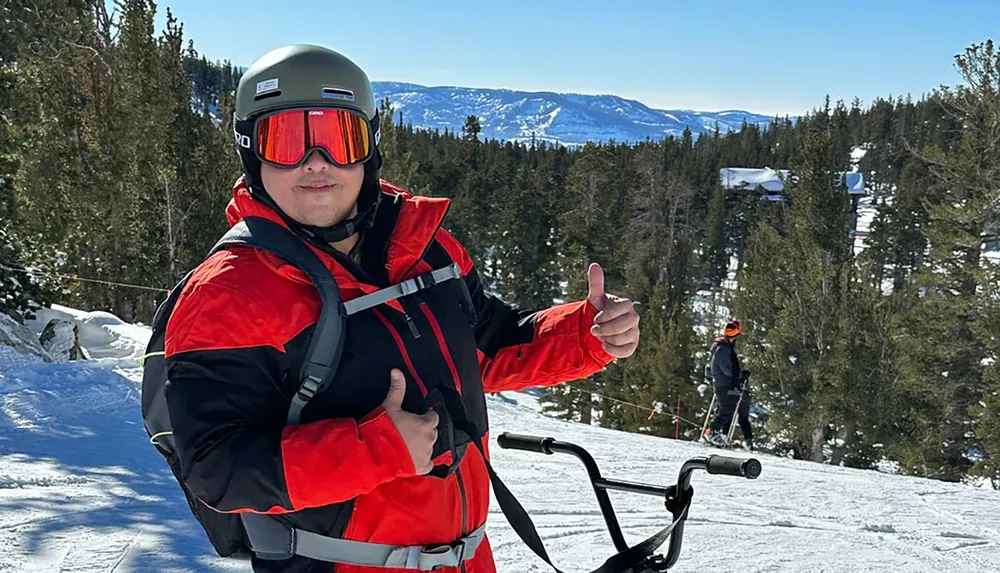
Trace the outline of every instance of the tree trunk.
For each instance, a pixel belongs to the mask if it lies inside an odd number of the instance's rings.
[[[580,393],[581,398],[579,403],[580,413],[580,420],[581,424],[592,425],[592,398],[590,394],[586,393]]]
[[[175,280],[175,240],[173,231],[172,218],[171,202],[170,198],[169,185],[166,175],[163,176],[166,213],[167,235],[168,265],[168,278],[167,283],[170,284]]]
[[[812,431],[812,441],[810,451],[809,460],[816,462],[822,463],[824,460],[825,430],[826,424],[820,421]]]

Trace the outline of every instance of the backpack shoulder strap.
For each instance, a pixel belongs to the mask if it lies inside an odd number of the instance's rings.
[[[319,293],[322,305],[320,315],[305,356],[300,376],[301,384],[292,400],[287,417],[288,425],[297,425],[304,407],[313,396],[331,383],[343,354],[346,326],[346,319],[337,285],[331,272],[301,238],[285,227],[269,220],[257,217],[249,217],[234,225],[211,249],[212,254],[231,245],[242,245],[263,249],[292,264],[307,274]]]

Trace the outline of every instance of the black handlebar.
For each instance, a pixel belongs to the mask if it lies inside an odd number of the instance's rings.
[[[674,565],[679,556],[690,496],[684,506],[672,506],[678,496],[683,497],[685,492],[689,492],[691,475],[695,470],[704,469],[710,474],[736,476],[754,480],[761,474],[761,463],[753,458],[745,459],[718,455],[691,458],[682,465],[676,485],[668,488],[649,484],[604,478],[601,474],[593,457],[583,448],[574,444],[557,441],[553,438],[503,433],[496,438],[502,449],[512,449],[546,454],[563,453],[574,455],[584,463],[597,496],[598,502],[616,548],[620,551],[629,550],[606,490],[616,490],[662,497],[667,500],[667,508],[674,514],[677,521],[670,537],[669,551],[665,557],[651,558],[650,567],[642,569],[643,572],[656,571],[665,571]]]
[[[706,471],[710,474],[728,475],[750,479],[755,479],[761,474],[761,465],[758,460],[751,458],[747,459],[741,458],[714,455],[708,457],[706,463]]]
[[[540,453],[551,455],[554,452],[550,449],[551,443],[555,441],[553,438],[545,438],[516,434],[504,433],[499,436],[497,441],[501,448],[519,450]]]

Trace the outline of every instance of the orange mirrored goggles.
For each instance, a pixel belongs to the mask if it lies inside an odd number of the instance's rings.
[[[255,124],[255,151],[263,162],[282,167],[295,167],[301,165],[313,149],[319,149],[328,160],[342,166],[354,165],[367,161],[372,155],[373,147],[370,124],[364,116],[348,110],[326,108],[322,109],[299,109],[280,111],[259,117]]]

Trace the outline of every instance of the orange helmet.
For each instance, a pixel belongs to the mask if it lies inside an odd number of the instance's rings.
[[[732,320],[727,322],[724,328],[723,332],[724,336],[731,338],[739,336],[742,332],[741,327],[739,321]]]

